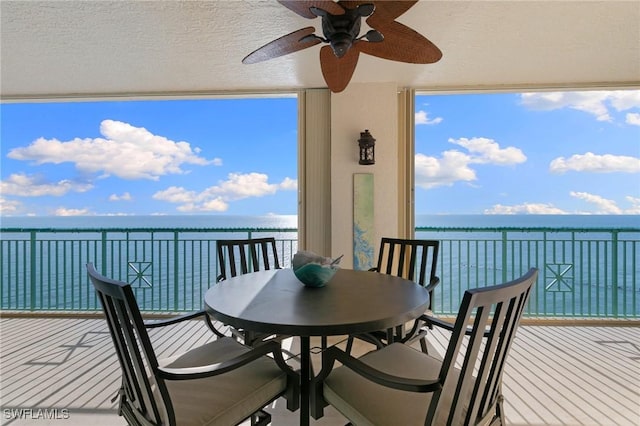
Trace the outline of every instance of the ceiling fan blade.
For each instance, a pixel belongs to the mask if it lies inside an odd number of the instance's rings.
[[[385,36],[383,42],[369,42],[359,41],[356,45],[361,52],[385,59],[396,61],[409,63],[424,64],[434,63],[441,59],[442,53],[437,46],[416,31],[402,24],[395,21],[391,21],[375,28]]]
[[[323,46],[320,51],[320,60],[322,72],[326,83],[330,90],[335,93],[342,92],[349,83],[355,70],[359,56],[359,51],[354,48],[349,49],[342,58],[338,58],[334,53],[330,46]]]
[[[417,0],[413,0],[411,1],[379,1],[375,2],[376,8],[374,12],[366,21],[369,25],[377,29],[377,25],[383,25],[391,21],[393,21],[400,16],[417,3]]]
[[[404,1],[394,1],[356,0],[341,0],[337,3],[345,9],[354,9],[363,4],[375,4],[375,9],[372,15],[367,19],[367,23],[373,26],[378,23],[383,23],[394,20],[400,16],[415,4],[416,4],[418,0]]]
[[[241,61],[245,64],[252,64],[264,61],[278,57],[304,49],[322,42],[316,38],[308,38],[303,41],[300,41],[305,37],[314,33],[315,27],[307,27],[281,37],[268,43],[249,54]]]
[[[335,15],[344,14],[344,9],[333,1],[329,0],[306,1],[288,0],[278,0],[278,2],[292,11],[303,17],[311,19],[318,17],[310,11],[311,6],[324,10],[329,13]]]

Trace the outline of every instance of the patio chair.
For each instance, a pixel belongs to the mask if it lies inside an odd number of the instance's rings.
[[[507,283],[490,287],[467,290],[464,294],[444,358],[440,359],[421,352],[405,344],[395,343],[371,352],[357,359],[336,347],[329,348],[323,359],[323,366],[313,386],[314,396],[313,415],[317,418],[321,417],[325,403],[330,404],[354,424],[363,425],[484,425],[505,424],[502,390],[503,370],[523,312],[538,273],[538,269],[532,268],[524,276]],[[333,369],[336,360],[343,365]]]
[[[122,384],[119,394],[119,414],[124,417],[130,425],[194,425],[215,424],[236,425],[250,418],[252,425],[267,425],[270,421],[270,415],[261,409],[280,396],[286,397],[288,410],[298,409],[299,377],[284,361],[279,345],[274,341],[255,348],[248,348],[229,337],[222,337],[167,359],[157,359],[146,328],[162,327],[202,315],[203,311],[163,321],[157,321],[148,325],[143,322],[132,288],[129,284],[101,276],[91,264],[87,264],[87,270],[103,309],[122,371]]]
[[[280,267],[276,245],[275,238],[271,237],[264,238],[217,240],[217,251],[219,271],[217,278],[217,282],[240,275],[263,270],[280,269]],[[252,346],[269,339],[275,339],[280,341],[290,336],[275,336],[262,333],[256,333],[250,330],[246,330],[230,329],[231,333],[237,338],[243,339],[245,344]]]
[[[266,238],[225,240],[217,240],[217,249],[219,272],[217,279],[218,282],[222,280],[251,272],[274,269],[280,269],[276,245],[275,238],[271,237]]]
[[[381,244],[376,267],[369,269],[373,271],[396,276],[413,281],[424,287],[430,294],[430,307],[433,306],[434,288],[440,283],[440,279],[436,275],[436,271],[439,249],[439,241],[433,240],[399,239],[382,237]],[[396,341],[411,344],[419,340],[423,352],[427,353],[426,332],[422,318],[417,318],[409,331],[405,333],[403,325],[398,326],[395,331],[391,330],[382,330],[370,333],[349,336],[347,343],[347,353],[350,353],[355,338],[371,343],[380,348]],[[391,343],[388,336],[393,336]]]

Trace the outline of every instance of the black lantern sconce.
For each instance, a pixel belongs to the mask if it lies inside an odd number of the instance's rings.
[[[375,164],[375,140],[368,130],[364,130],[366,131],[360,133],[360,139],[358,140],[359,148],[359,164],[364,165],[371,165]]]

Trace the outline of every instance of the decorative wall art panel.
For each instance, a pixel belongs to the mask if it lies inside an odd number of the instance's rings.
[[[354,214],[353,223],[353,230],[354,234],[353,239],[354,249],[353,264],[354,270],[367,270],[374,266],[374,230],[374,176],[370,173],[358,173],[354,175],[354,203],[353,210]]]

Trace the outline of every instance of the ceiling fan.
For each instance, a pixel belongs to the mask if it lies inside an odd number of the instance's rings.
[[[301,16],[310,19],[321,17],[323,36],[315,35],[315,27],[305,27],[272,41],[252,52],[243,59],[243,64],[253,64],[285,55],[322,43],[327,43],[320,49],[320,62],[323,76],[330,90],[335,93],[343,91],[348,84],[355,70],[360,52],[385,59],[408,63],[425,64],[437,62],[443,56],[439,48],[419,33],[395,20],[418,1],[371,1],[342,0],[335,2],[331,0],[309,1],[287,0],[278,0],[279,3]],[[371,30],[360,36],[361,20],[364,16]]]

